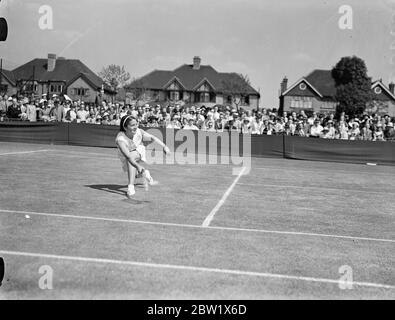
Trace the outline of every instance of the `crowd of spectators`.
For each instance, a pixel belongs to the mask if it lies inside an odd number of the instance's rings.
[[[256,110],[247,111],[229,106],[200,107],[194,106],[169,105],[165,106],[147,104],[140,106],[127,105],[120,103],[110,103],[104,102],[100,105],[90,104],[79,101],[73,101],[54,95],[49,99],[43,98],[30,101],[26,97],[19,99],[12,97],[0,97],[0,121],[18,120],[34,122],[38,121],[51,122],[70,122],[109,125],[119,125],[122,117],[127,114],[131,114],[137,118],[142,126],[149,127],[161,127],[177,129],[202,130],[214,132],[233,131],[245,134],[274,135],[286,135],[332,139],[384,141],[395,141],[394,118],[387,115],[365,114],[358,117],[350,117],[342,112],[336,119],[334,114],[318,114],[314,112],[306,114],[303,110],[299,113],[294,112],[281,114],[275,109],[260,108]]]

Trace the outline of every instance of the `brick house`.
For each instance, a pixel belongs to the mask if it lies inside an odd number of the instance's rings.
[[[144,100],[160,102],[167,101],[178,103],[192,103],[197,106],[203,105],[207,106],[220,105],[231,105],[236,106],[233,98],[236,98],[236,102],[240,107],[249,108],[257,108],[259,104],[260,93],[253,88],[237,73],[222,73],[217,71],[209,65],[201,65],[201,61],[200,57],[194,57],[193,64],[185,64],[171,71],[167,70],[155,70],[140,78],[134,81],[128,86],[127,91],[138,89],[143,90]],[[231,86],[232,90],[228,90]],[[237,88],[241,88],[240,92]]]
[[[57,58],[55,54],[48,54],[48,58],[44,59],[36,58],[12,71],[19,93],[26,94],[33,94],[39,96],[43,94],[51,95],[56,94],[67,94],[71,99],[76,100],[93,103],[101,100],[113,101],[116,92],[106,85],[103,80],[78,59],[66,59],[62,57]]]
[[[302,110],[309,111],[314,111],[320,113],[335,113],[337,104],[335,96],[336,92],[335,82],[331,74],[331,70],[314,70],[305,77],[303,77],[288,88],[288,80],[285,76],[280,86],[279,98],[280,102],[279,109],[280,112],[285,111],[290,112],[294,111],[298,112]],[[390,84],[388,88],[380,81],[373,82],[371,88],[373,95],[373,102],[366,107],[366,112],[373,113],[388,114],[395,117],[395,107],[394,84]]]

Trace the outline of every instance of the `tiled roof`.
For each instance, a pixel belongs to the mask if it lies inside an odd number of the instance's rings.
[[[313,87],[325,97],[330,97],[334,98],[336,93],[335,82],[333,78],[332,79],[331,71],[329,70],[318,70],[318,69],[313,71],[308,75],[305,78]]]
[[[131,83],[130,87],[139,86],[142,82],[143,87],[149,89],[163,90],[166,84],[167,84],[176,77],[188,91],[194,91],[197,85],[205,79],[213,86],[215,91],[222,91],[223,89],[222,81],[228,81],[242,82],[244,81],[237,73],[218,73],[215,69],[208,65],[201,65],[198,70],[194,70],[192,65],[185,64],[172,71],[156,70]],[[255,89],[248,85],[248,90],[249,94],[253,94],[260,95]]]
[[[13,72],[8,70],[3,69],[2,71],[2,75],[10,82],[11,82],[11,84],[15,85],[15,80]]]
[[[57,59],[54,71],[50,72],[47,71],[47,59],[43,59],[37,58],[13,70],[13,73],[16,80],[25,80],[32,79],[33,75],[33,67],[34,69],[34,78],[38,81],[64,81],[68,84],[82,74],[96,89],[102,88],[103,80],[86,66],[86,65],[79,60],[75,59]],[[105,89],[109,90],[110,88],[105,84]]]

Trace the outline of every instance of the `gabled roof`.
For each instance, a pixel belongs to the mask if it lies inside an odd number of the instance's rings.
[[[16,80],[25,80],[32,79],[33,75],[33,67],[34,69],[34,79],[41,82],[54,81],[64,81],[67,85],[76,79],[77,76],[82,74],[96,89],[100,89],[104,83],[102,79],[92,71],[83,63],[77,59],[57,59],[56,62],[54,71],[50,72],[47,71],[47,59],[43,59],[37,58],[13,70],[13,73]],[[105,89],[111,91],[111,88],[105,85]]]
[[[15,86],[16,84],[16,83],[13,72],[8,70],[3,69],[2,72],[2,76],[6,79],[7,79],[8,82]]]
[[[305,78],[301,78],[289,88],[281,94],[284,95],[285,95],[301,83],[303,82],[307,84],[316,94],[322,98],[323,97],[321,93]]]
[[[394,101],[395,99],[395,97],[393,93],[391,93],[391,91],[379,80],[375,81],[372,85],[371,88],[373,91],[375,87],[380,86]]]
[[[193,69],[193,65],[184,64],[172,71],[160,70],[155,70],[131,83],[130,88],[142,86],[147,89],[162,90],[164,86],[176,77],[188,91],[194,91],[197,85],[201,83],[204,78],[210,83],[212,87],[219,91],[223,90],[222,80],[236,81],[245,82],[237,73],[221,73],[217,71],[209,65],[201,65],[198,70]],[[251,94],[260,95],[255,89],[248,85],[248,93]]]

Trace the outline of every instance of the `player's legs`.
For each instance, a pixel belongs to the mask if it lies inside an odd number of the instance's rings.
[[[134,186],[137,170],[128,160],[127,164],[128,178],[128,190],[127,194],[129,197],[135,194]],[[136,163],[140,160],[140,156],[138,152],[134,151],[131,152],[132,161]]]

